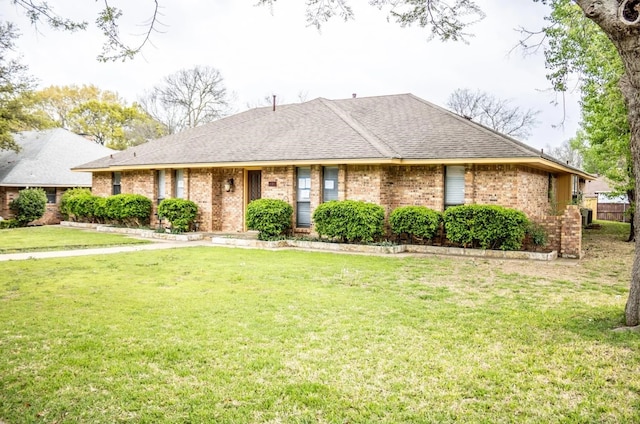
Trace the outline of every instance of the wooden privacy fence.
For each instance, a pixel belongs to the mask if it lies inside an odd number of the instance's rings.
[[[626,211],[628,210],[630,205],[627,203],[598,203],[597,208],[597,219],[602,220],[624,222],[629,222],[629,217]]]

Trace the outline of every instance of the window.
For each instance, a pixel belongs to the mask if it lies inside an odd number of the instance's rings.
[[[165,184],[166,180],[165,179],[166,175],[165,174],[165,170],[159,170],[156,172],[157,194],[157,200],[159,204],[163,199],[164,199],[166,195]]]
[[[327,202],[333,200],[338,200],[338,167],[323,167],[323,202]]]
[[[299,167],[297,170],[297,227],[302,228],[309,228],[311,223],[310,204],[311,178],[310,167]]]
[[[174,173],[174,197],[179,198],[184,198],[184,170],[180,169],[181,170],[175,170]]]
[[[119,172],[113,172],[112,175],[112,195],[116,195],[121,193],[121,173]]]
[[[54,187],[46,187],[48,188],[44,188],[44,190],[46,194],[47,199],[47,203],[51,204],[55,204],[56,202],[56,188]]]
[[[452,206],[464,204],[465,194],[465,166],[445,166],[445,208]]]
[[[574,174],[573,176],[572,174],[572,200],[574,204],[578,204],[579,203],[581,199],[580,186],[580,181],[579,176]]]

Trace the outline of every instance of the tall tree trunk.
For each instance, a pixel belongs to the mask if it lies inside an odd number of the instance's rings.
[[[640,11],[636,10],[637,0],[624,0],[620,2],[616,0],[574,0],[584,12],[586,16],[597,24],[611,40],[620,55],[625,67],[625,75],[621,78],[620,85],[628,110],[628,116],[631,132],[631,137],[630,141],[636,187],[640,187]],[[640,324],[640,238],[638,232],[640,214],[634,212],[635,255],[631,276],[629,296],[625,308],[625,321],[627,326],[635,326]],[[640,211],[640,196],[635,196],[635,211]]]
[[[635,240],[635,190],[627,190],[627,196],[630,203],[632,205],[630,215],[630,229],[629,236],[626,242],[634,242]],[[634,178],[635,180],[635,175]]]

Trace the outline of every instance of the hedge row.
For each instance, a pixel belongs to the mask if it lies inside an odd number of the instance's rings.
[[[121,194],[110,196],[105,198],[92,195],[88,189],[70,189],[65,192],[61,199],[60,211],[64,218],[80,222],[107,223],[135,227],[149,225],[152,209],[152,201],[144,196],[135,194]]]
[[[389,222],[392,233],[398,236],[405,235],[411,239],[432,240],[438,233],[442,225],[447,240],[460,246],[488,249],[517,250],[521,248],[526,235],[530,233],[534,244],[538,245],[546,243],[546,238],[540,227],[531,224],[524,213],[513,209],[490,205],[464,205],[449,208],[443,213],[419,206],[410,206],[397,208],[390,214]],[[371,242],[379,239],[384,234],[384,208],[374,204],[350,200],[326,202],[318,206],[313,213],[315,229],[319,236],[342,242]],[[259,239],[273,239],[282,237],[291,229],[292,206],[283,201],[270,199],[261,199],[250,203],[247,212],[247,224],[250,229],[259,230]]]

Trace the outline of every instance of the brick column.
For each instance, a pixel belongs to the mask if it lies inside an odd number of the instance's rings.
[[[579,259],[582,254],[581,244],[582,238],[582,216],[579,207],[576,205],[568,205],[562,217],[560,256],[566,258],[574,258]]]

